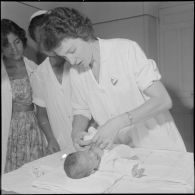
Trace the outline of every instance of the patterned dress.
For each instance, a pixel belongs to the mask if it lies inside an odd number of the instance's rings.
[[[26,163],[37,159],[42,157],[46,155],[46,140],[43,134],[39,128],[37,120],[34,111],[24,111],[16,112],[12,111],[12,116],[9,133],[7,148],[6,162],[5,169],[5,173],[16,169],[20,167]],[[24,105],[28,105],[32,104],[32,91],[30,83],[28,76],[21,79],[14,79],[10,78],[11,85],[12,89],[12,95],[13,107],[15,103]]]

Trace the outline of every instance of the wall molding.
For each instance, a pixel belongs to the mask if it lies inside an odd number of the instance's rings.
[[[135,18],[139,17],[143,17],[146,16],[151,17],[158,20],[158,18],[154,16],[147,14],[140,14],[142,15],[130,16],[132,17],[121,18],[110,20],[105,21],[101,22],[93,23],[93,25],[97,25],[100,24],[113,22],[121,20],[126,20]]]

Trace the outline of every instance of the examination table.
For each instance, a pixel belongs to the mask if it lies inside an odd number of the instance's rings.
[[[120,175],[116,173],[96,173],[91,177],[78,180],[68,179],[63,170],[63,164],[64,160],[61,156],[65,153],[61,151],[26,164],[17,170],[2,175],[2,190],[11,191],[22,194],[35,194],[80,193],[194,193],[194,153],[180,152],[161,150],[154,150],[139,148],[135,148],[134,150],[142,163],[142,165],[145,169],[146,177],[137,178],[133,178],[128,175]]]

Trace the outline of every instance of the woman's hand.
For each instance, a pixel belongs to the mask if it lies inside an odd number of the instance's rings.
[[[47,152],[47,154],[52,154],[56,152],[60,151],[60,147],[58,143],[55,139],[51,139],[53,140],[48,141]]]
[[[82,132],[75,133],[77,134],[72,137],[73,143],[74,146],[77,151],[81,151],[85,150],[89,148],[91,143],[91,140],[84,141],[84,136],[88,133],[84,131]]]
[[[101,126],[97,129],[97,133],[96,134],[92,140],[92,142],[93,142],[102,149],[108,148],[107,149],[113,148],[112,147],[113,143],[115,142],[118,135],[119,130],[123,129],[125,127],[129,126],[129,119],[126,112],[122,114],[108,120],[105,124]]]
[[[47,111],[45,107],[41,107],[37,105],[36,108],[37,106],[37,117],[39,124],[41,128],[40,128],[43,132],[44,133],[48,143],[47,150],[47,154],[51,154],[59,151],[60,149],[59,145],[53,133],[52,129],[50,125],[49,119],[47,113]]]
[[[111,148],[117,135],[118,131],[119,129],[120,131],[120,125],[119,118],[114,118],[112,119],[111,119],[97,129],[98,130],[96,134],[92,140],[92,142],[95,142],[96,146],[100,147],[101,149],[110,148]]]

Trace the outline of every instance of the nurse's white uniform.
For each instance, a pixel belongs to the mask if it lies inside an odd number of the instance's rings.
[[[144,53],[136,42],[125,39],[99,39],[100,51],[100,65],[99,84],[96,80],[92,73],[91,69],[80,73],[76,70],[72,68],[70,72],[71,76],[72,90],[72,97],[73,115],[80,114],[89,118],[92,116],[99,125],[103,125],[108,120],[113,117],[134,109],[138,107],[150,98],[143,95],[143,90],[150,86],[155,81],[162,78],[154,61],[147,59]],[[186,151],[184,143],[171,115],[169,111],[165,111],[144,122],[138,124],[129,130],[129,134],[133,141],[133,145],[136,147],[141,147],[153,149],[163,149],[181,151]]]
[[[35,74],[34,75],[34,87],[34,91],[33,102],[38,105],[46,108],[50,124],[53,132],[60,146],[61,151],[63,149],[67,153],[75,151],[72,141],[71,137],[72,125],[72,117],[71,94],[71,85],[69,76],[69,72],[64,71],[63,73],[62,84],[60,84],[55,75],[53,71],[50,63],[49,58],[46,58],[43,63],[39,65]]]

